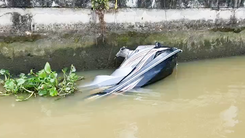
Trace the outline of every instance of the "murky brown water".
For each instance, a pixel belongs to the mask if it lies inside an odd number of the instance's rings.
[[[86,103],[82,101],[83,94],[79,93],[62,100],[56,101],[46,98],[32,99],[26,102],[15,102],[13,97],[0,97],[0,138],[98,138],[194,138],[240,138],[245,137],[245,76],[245,56],[201,61],[184,63],[180,63],[176,71],[169,77],[164,80],[145,88],[142,93],[135,93],[128,95],[117,97],[96,103]],[[86,72],[87,81],[99,74],[110,74],[111,70],[105,71]]]

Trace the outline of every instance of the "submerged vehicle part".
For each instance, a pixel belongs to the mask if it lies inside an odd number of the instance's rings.
[[[95,88],[104,87],[108,87],[108,88],[98,93],[91,95],[90,98],[100,98],[111,94],[115,92],[123,92],[131,90],[136,88],[140,88],[153,83],[162,79],[172,74],[173,70],[176,65],[178,52],[179,53],[183,51],[179,49],[174,47],[163,46],[159,43],[156,43],[156,45],[149,45],[139,46],[134,50],[130,50],[124,47],[122,47],[116,55],[118,57],[123,57],[125,58],[123,62],[118,69],[117,69],[110,75],[102,75],[96,76],[93,82],[84,86],[84,87]]]

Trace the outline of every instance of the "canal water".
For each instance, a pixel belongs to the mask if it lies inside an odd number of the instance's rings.
[[[98,102],[85,102],[81,99],[88,93],[93,93],[84,90],[64,99],[56,101],[50,98],[33,98],[26,102],[15,102],[14,97],[0,97],[0,138],[99,138],[241,138],[245,136],[245,71],[245,56],[235,57],[180,63],[172,75],[165,79],[143,89],[137,90],[127,94],[115,96]],[[85,76],[86,80],[80,83],[82,84],[91,80],[97,75],[102,74],[110,74],[114,70],[102,70],[100,71],[94,71],[80,72],[80,74]]]

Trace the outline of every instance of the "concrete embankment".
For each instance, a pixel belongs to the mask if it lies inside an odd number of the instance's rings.
[[[179,61],[186,61],[200,59],[222,57],[226,56],[241,55],[245,53],[245,31],[243,31],[245,26],[245,9],[222,9],[224,10],[198,9],[166,10],[146,9],[122,9],[115,11],[109,11],[104,14],[104,22],[100,22],[98,15],[95,12],[88,9],[48,9],[40,8],[22,9],[7,9],[0,9],[0,68],[8,69],[13,73],[26,72],[34,67],[37,70],[43,67],[45,62],[49,61],[55,70],[60,70],[61,68],[70,66],[70,64],[74,64],[78,70],[100,69],[117,67],[121,63],[113,58],[115,54],[121,46],[126,46],[132,49],[139,45],[148,44],[153,44],[157,41],[163,44],[180,48],[184,51],[179,57]]]

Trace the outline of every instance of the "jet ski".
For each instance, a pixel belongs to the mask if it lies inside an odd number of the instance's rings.
[[[117,69],[110,75],[102,75],[96,76],[92,82],[88,84],[83,86],[91,89],[102,88],[107,88],[99,92],[89,96],[89,99],[93,98],[94,99],[100,98],[116,93],[130,91],[130,90],[143,87],[158,81],[165,78],[170,75],[171,75],[176,65],[178,53],[182,52],[182,50],[174,47],[164,46],[157,42],[155,45],[143,45],[139,46],[134,50],[127,49],[126,47],[122,47],[116,55],[116,57],[123,57],[124,60],[118,69]]]

